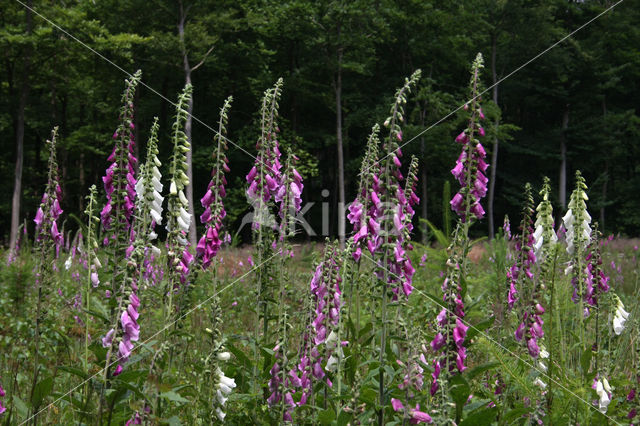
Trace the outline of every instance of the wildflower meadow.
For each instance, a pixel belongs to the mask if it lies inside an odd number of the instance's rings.
[[[458,78],[465,95],[451,132],[445,129],[442,144],[456,153],[443,175],[441,219],[415,214],[424,204],[422,158],[407,146],[418,140],[412,124],[433,70],[416,69],[375,100],[384,119],[357,116],[370,130],[354,163],[346,158],[355,178],[343,183],[354,197],[337,212],[329,212],[328,201],[312,210],[308,192],[317,190],[317,163],[285,133],[291,125],[280,107],[288,87],[282,77],[260,87],[260,102],[254,104],[252,127],[240,136],[253,139],[251,147],[237,145],[231,122],[246,119],[247,112],[235,113],[236,91],[212,108],[219,112],[208,139],[196,141],[207,149],[206,159],[193,150],[192,124],[195,87],[189,81],[166,101],[169,109],[148,122],[137,120],[149,91],[142,68],[116,84],[121,94],[118,112],[112,115],[95,184],[79,186],[65,163],[69,153],[60,149],[67,122],[43,135],[45,184],[38,187],[38,207],[26,215],[13,246],[4,250],[0,272],[0,425],[208,425],[212,424],[381,425],[624,425],[640,422],[639,240],[605,231],[603,215],[592,203],[589,175],[578,170],[568,177],[567,207],[558,202],[556,175],[520,183],[508,195],[520,212],[499,218],[494,235],[486,236],[487,197],[495,192],[497,141],[515,130],[501,124],[496,102],[489,101],[487,59],[480,53],[466,59],[466,73]],[[316,236],[305,213],[319,211],[342,218],[338,231]],[[67,190],[83,193],[78,209],[63,203]],[[206,164],[207,174],[194,173],[191,163]],[[198,68],[184,52],[183,60],[190,72]],[[335,163],[344,168],[342,151]],[[433,149],[423,140],[423,152]]]
[[[484,66],[480,53],[471,66],[465,128],[452,140],[461,153],[450,169],[457,186],[451,199],[451,232],[432,227],[436,242],[425,245],[413,240],[418,159],[402,156],[404,108],[422,74],[416,70],[396,92],[385,122],[373,125],[360,169],[357,195],[348,208],[347,220],[352,227],[344,246],[333,240],[296,250],[296,214],[301,210],[304,176],[296,169],[297,155],[280,149],[278,124],[282,79],[264,92],[254,166],[246,172],[246,198],[250,208],[252,244],[243,250],[231,247],[231,230],[226,224],[225,198],[228,185],[227,122],[234,109],[231,96],[221,106],[218,127],[211,145],[211,179],[200,201],[203,213],[194,219],[188,212],[186,154],[190,148],[184,129],[192,87],[187,84],[176,100],[169,165],[158,160],[158,121],[153,122],[144,158],[135,158],[134,98],[142,73],[133,74],[126,82],[102,188],[89,187],[86,208],[75,232],[66,233],[61,224],[61,189],[57,151],[58,128],[48,137],[48,178],[35,218],[35,235],[25,234],[2,268],[4,326],[12,331],[3,337],[2,390],[2,421],[8,424],[283,424],[566,424],[622,424],[634,420],[638,406],[637,293],[637,247],[614,246],[615,239],[602,235],[589,212],[586,180],[577,172],[567,211],[556,214],[550,202],[550,179],[536,190],[528,183],[522,189],[522,212],[490,241],[471,238],[470,231],[485,214],[482,203],[488,189],[485,120],[478,88]],[[187,235],[193,220],[203,229],[196,246],[191,248]],[[483,250],[478,258],[469,256],[475,246]],[[166,231],[164,241],[157,236],[161,227]]]

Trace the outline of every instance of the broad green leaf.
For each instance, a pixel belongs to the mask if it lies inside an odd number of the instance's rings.
[[[180,404],[187,403],[190,401],[177,393],[173,391],[169,391],[160,394],[159,397],[162,398],[166,399],[170,401],[180,403]]]
[[[34,388],[32,397],[31,402],[33,407],[39,407],[44,399],[50,394],[53,388],[53,377],[47,377],[36,384],[35,388]]]
[[[323,425],[329,425],[333,422],[335,418],[335,414],[334,410],[330,409],[326,409],[319,412],[318,417],[319,422]]]

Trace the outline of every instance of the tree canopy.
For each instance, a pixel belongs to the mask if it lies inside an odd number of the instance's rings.
[[[228,125],[230,168],[228,208],[230,220],[240,221],[246,207],[244,177],[254,160],[241,149],[253,152],[258,133],[259,97],[281,76],[284,80],[280,121],[282,145],[298,154],[305,179],[304,201],[317,203],[306,216],[318,234],[321,228],[320,203],[328,201],[335,212],[340,188],[336,164],[336,74],[341,74],[341,105],[346,201],[353,199],[357,185],[357,173],[371,126],[383,118],[395,88],[418,67],[424,72],[416,97],[407,105],[407,141],[429,128],[422,136],[403,148],[406,154],[419,154],[426,184],[427,217],[438,226],[442,224],[444,183],[453,179],[449,171],[459,151],[452,141],[463,125],[457,114],[428,128],[465,102],[469,65],[478,51],[484,53],[487,65],[495,54],[495,75],[500,79],[497,105],[485,101],[488,116],[501,126],[486,131],[500,141],[500,154],[496,166],[494,220],[499,226],[505,213],[516,217],[525,181],[539,187],[545,174],[553,181],[552,203],[562,205],[558,188],[563,155],[566,161],[566,177],[581,169],[589,185],[590,207],[606,232],[638,235],[640,228],[640,132],[638,105],[640,88],[640,0],[626,0],[547,52],[543,51],[614,5],[608,1],[537,0],[403,1],[220,0],[57,2],[35,0],[27,3],[8,1],[0,12],[0,46],[2,53],[0,80],[0,177],[9,184],[0,187],[0,228],[8,243],[20,119],[24,127],[24,164],[20,214],[30,229],[46,178],[45,140],[53,126],[59,126],[59,158],[64,212],[81,215],[90,184],[101,184],[117,119],[124,72],[144,71],[136,104],[136,146],[142,153],[155,115],[159,117],[159,158],[168,165],[172,103],[185,83],[182,48],[194,66],[207,57],[191,78],[194,88],[194,120],[192,137],[194,194],[203,194],[208,183],[214,133],[200,122],[213,124],[224,101],[230,94],[235,98]],[[183,46],[178,31],[181,5],[187,13]],[[493,85],[489,67],[482,76],[485,88]],[[330,232],[337,233],[337,214],[331,215]]]

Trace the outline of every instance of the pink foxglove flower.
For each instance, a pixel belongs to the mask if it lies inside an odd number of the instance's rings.
[[[136,185],[135,170],[137,163],[134,153],[134,112],[133,99],[136,87],[140,79],[141,74],[139,70],[127,82],[127,86],[122,98],[123,104],[120,113],[120,125],[113,135],[115,144],[111,154],[108,158],[110,164],[103,179],[102,177],[107,198],[107,203],[100,214],[104,231],[108,231],[104,242],[108,244],[110,239],[120,239],[119,244],[124,244],[124,236],[129,234],[135,206],[136,192]]]
[[[473,65],[473,76],[471,82],[471,94],[473,101],[471,102],[469,122],[467,128],[456,137],[456,141],[462,145],[462,150],[454,167],[451,172],[461,186],[460,190],[456,193],[450,202],[451,208],[461,217],[463,221],[467,220],[467,214],[479,219],[484,217],[484,210],[479,201],[486,195],[488,179],[484,174],[489,165],[485,162],[486,154],[483,146],[476,137],[476,133],[481,137],[485,136],[484,129],[479,125],[479,121],[484,119],[478,99],[478,84],[479,72],[483,65],[482,57],[479,53]]]
[[[276,121],[278,102],[282,85],[282,79],[279,79],[274,87],[266,91],[263,99],[262,114],[262,133],[256,145],[257,153],[255,164],[246,176],[246,180],[249,186],[246,192],[247,198],[254,210],[252,228],[256,230],[263,226],[273,226],[273,219],[269,210],[269,201],[275,198],[280,191],[282,181],[279,144],[278,139],[278,129]]]
[[[41,246],[49,244],[55,248],[56,258],[63,243],[63,234],[58,230],[57,221],[63,211],[60,207],[62,192],[59,181],[58,174],[58,167],[56,157],[56,141],[58,128],[56,127],[52,130],[51,139],[46,142],[49,147],[48,174],[47,184],[34,220],[36,224],[36,242]]]
[[[1,384],[0,385],[0,398],[5,397],[6,393]],[[6,411],[6,407],[3,405],[1,399],[0,402],[0,414],[4,413]]]
[[[227,148],[225,137],[226,133],[226,126],[228,119],[227,115],[233,98],[229,97],[225,102],[221,110],[220,115],[219,128],[215,138],[217,142],[217,147],[214,156],[215,165],[211,173],[212,177],[205,194],[201,199],[201,203],[204,208],[204,212],[200,217],[201,222],[205,227],[205,232],[199,241],[196,250],[197,255],[202,258],[202,268],[208,268],[220,248],[222,244],[222,220],[226,217],[226,212],[224,208],[223,199],[226,194],[225,186],[227,183],[225,173],[229,171],[228,160],[224,152]]]

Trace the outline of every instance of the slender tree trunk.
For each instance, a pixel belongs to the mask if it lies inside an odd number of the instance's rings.
[[[562,130],[560,150],[561,161],[559,175],[559,199],[562,209],[565,210],[567,205],[566,200],[566,192],[567,170],[567,162],[566,133],[569,122],[569,104],[567,104],[563,112],[562,125]]]
[[[10,241],[10,251],[15,249],[20,221],[22,181],[24,153],[25,109],[29,92],[29,79],[28,81],[31,57],[31,49],[27,46],[24,56],[24,65],[17,116],[15,133],[16,139],[16,155],[14,179],[14,189],[12,199]],[[28,36],[32,31],[32,13],[31,15],[32,0],[27,1],[26,18],[26,30]]]
[[[193,178],[192,155],[193,150],[192,133],[193,95],[188,103],[187,113],[188,113],[185,125],[185,133],[187,140],[191,146],[189,150],[186,154],[187,166],[187,175],[189,183],[186,187],[186,196],[189,206],[189,213],[191,216],[191,221],[188,234],[188,240],[192,247],[197,246],[197,241],[195,225],[195,212],[193,198]],[[183,67],[185,75],[185,85],[191,84],[191,75],[192,69],[190,65],[184,41],[184,29],[186,14],[180,1],[180,20],[178,25],[178,29],[183,59]]]
[[[493,145],[491,161],[490,165],[491,169],[489,182],[488,203],[488,215],[489,239],[492,240],[495,236],[494,210],[495,190],[495,186],[497,173],[499,142],[497,135],[497,129],[499,125],[499,121],[497,117],[494,124],[495,125],[496,131],[493,141]],[[497,36],[494,32],[492,36],[491,68],[493,87],[492,93],[493,101],[496,106],[498,105],[498,81],[496,69],[497,43]]]
[[[605,234],[605,207],[607,192],[607,188],[609,176],[608,172],[609,168],[609,162],[607,158],[604,165],[604,181],[602,189],[602,204],[600,210],[600,228],[602,233]],[[602,104],[603,112],[603,118],[606,118],[607,112],[606,97],[603,96]]]
[[[341,99],[342,85],[342,70],[341,68],[343,52],[340,46],[337,52],[337,66],[335,82],[336,116],[337,155],[338,163],[338,189],[339,193],[338,206],[338,230],[340,243],[340,247],[344,249],[345,243],[345,205],[346,199],[345,194],[344,171],[343,144],[342,115],[342,103]],[[338,38],[340,33],[340,24],[338,24]]]

